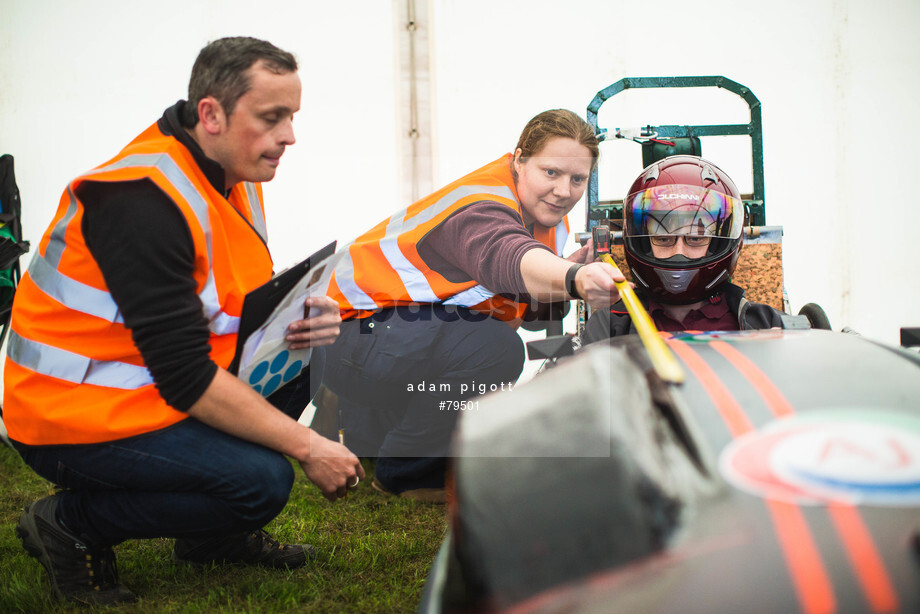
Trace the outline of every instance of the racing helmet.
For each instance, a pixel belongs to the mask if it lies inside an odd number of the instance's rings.
[[[743,242],[744,206],[739,190],[728,175],[712,163],[694,155],[673,155],[647,166],[632,185],[624,202],[624,223],[623,234],[626,260],[635,283],[653,299],[672,304],[687,304],[706,299],[716,293],[721,285],[728,282],[735,268]]]

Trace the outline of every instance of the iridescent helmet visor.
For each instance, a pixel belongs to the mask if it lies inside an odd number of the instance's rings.
[[[730,249],[742,236],[744,216],[744,202],[714,190],[692,185],[670,184],[650,188],[632,194],[627,198],[624,214],[625,225],[624,234],[634,255],[644,259],[657,260],[652,250],[652,243],[667,246],[681,241],[696,248],[707,247],[705,254],[706,260],[718,257]]]

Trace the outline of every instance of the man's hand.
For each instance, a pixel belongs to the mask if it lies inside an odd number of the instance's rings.
[[[307,298],[305,302],[305,313],[310,315],[304,319],[293,322],[288,328],[286,339],[290,342],[289,346],[291,350],[330,345],[334,343],[340,332],[341,319],[338,304],[331,298],[324,296]]]
[[[620,300],[620,294],[614,282],[625,282],[625,277],[617,267],[603,262],[596,262],[587,265],[578,270],[575,276],[575,284],[580,294],[592,308],[597,309],[609,306]]]
[[[345,496],[349,489],[354,489],[365,477],[365,473],[359,459],[343,445],[328,439],[310,430],[310,450],[309,457],[304,460],[299,460],[300,465],[308,479],[318,487],[326,498],[332,502]]]
[[[259,394],[241,380],[223,369],[218,369],[213,380],[202,396],[188,411],[190,416],[223,432],[266,447],[296,459],[299,463],[308,479],[319,487],[325,497],[331,501],[344,496],[350,488],[354,488],[365,475],[358,458],[343,445],[329,440],[275,408]]]

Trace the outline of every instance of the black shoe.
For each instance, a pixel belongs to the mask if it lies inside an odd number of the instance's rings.
[[[379,481],[375,476],[372,480],[371,485],[373,489],[386,495],[415,500],[424,503],[446,503],[447,497],[445,488],[426,488],[410,489],[397,493],[390,490]]]
[[[83,540],[73,534],[57,520],[56,513],[59,501],[57,494],[33,502],[20,517],[16,532],[28,554],[38,560],[48,573],[53,591],[59,599],[91,604],[111,604],[136,600],[136,596],[119,582],[114,553],[111,547],[92,548]]]
[[[303,565],[314,556],[313,546],[308,544],[298,545],[280,543],[263,530],[214,538],[196,539],[185,538],[176,540],[172,558],[174,562],[199,564],[216,563],[233,563],[247,565],[257,565],[274,568],[295,568]]]

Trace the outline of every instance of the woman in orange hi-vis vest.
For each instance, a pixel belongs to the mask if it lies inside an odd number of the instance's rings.
[[[619,299],[614,282],[624,280],[617,268],[603,263],[589,263],[590,245],[564,259],[561,254],[569,231],[566,216],[582,196],[598,155],[597,139],[589,125],[570,110],[551,110],[539,114],[526,125],[514,151],[461,178],[386,219],[352,241],[337,265],[329,293],[339,304],[344,322],[339,339],[328,350],[324,383],[337,397],[338,426],[346,431],[348,447],[360,455],[378,457],[373,485],[379,490],[421,500],[443,501],[447,446],[458,415],[476,408],[476,398],[486,392],[502,392],[513,403],[513,386],[523,369],[523,344],[515,328],[530,317],[538,305],[582,297],[594,306],[607,306]],[[319,411],[328,411],[324,400]]]
[[[290,348],[314,347],[310,366],[295,363],[290,384],[264,396],[226,370],[234,356],[244,296],[272,278],[260,182],[271,180],[287,146],[294,143],[293,116],[300,106],[301,88],[295,57],[265,41],[237,36],[215,41],[203,48],[192,70],[188,101],[178,101],[111,160],[71,181],[15,296],[4,380],[3,416],[11,441],[29,466],[61,489],[28,505],[16,528],[25,550],[46,568],[57,598],[101,605],[133,600],[133,592],[119,583],[113,546],[129,538],[176,537],[173,558],[180,563],[229,562],[280,568],[304,565],[313,557],[311,545],[279,543],[261,528],[285,508],[294,480],[291,456],[330,501],[346,495],[364,475],[359,459],[339,442],[329,441],[297,421],[311,394],[310,371],[321,372],[323,348],[339,334],[339,306],[326,296],[308,302],[319,314],[290,323]]]

